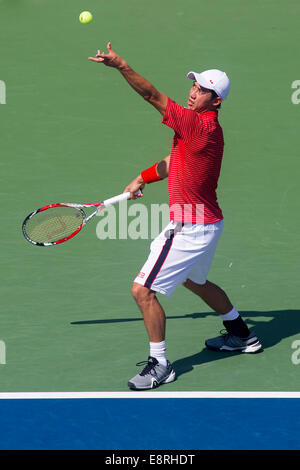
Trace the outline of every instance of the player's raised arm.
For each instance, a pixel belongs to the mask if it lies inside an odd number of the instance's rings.
[[[103,53],[99,49],[95,57],[89,57],[89,60],[100,63],[115,68],[120,71],[120,72],[133,89],[152,105],[164,116],[166,108],[167,107],[168,97],[162,93],[161,93],[147,80],[138,74],[129,66],[125,60],[120,57],[117,53],[112,50],[110,41],[107,45],[108,53]]]

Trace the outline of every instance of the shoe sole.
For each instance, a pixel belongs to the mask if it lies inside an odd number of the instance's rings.
[[[176,377],[175,371],[173,369],[170,374],[164,379],[159,382],[157,380],[153,379],[151,385],[152,386],[144,387],[136,387],[136,385],[132,382],[129,381],[128,384],[129,388],[133,390],[147,390],[156,388],[163,384],[169,383],[174,381]]]
[[[258,341],[254,343],[246,346],[242,348],[240,347],[236,348],[232,348],[227,346],[224,346],[220,348],[214,347],[205,343],[206,347],[209,349],[217,351],[226,352],[237,352],[248,353],[252,354],[255,353],[262,352],[262,346],[259,341]]]

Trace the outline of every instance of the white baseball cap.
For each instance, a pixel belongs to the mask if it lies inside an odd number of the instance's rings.
[[[201,73],[189,72],[187,75],[188,78],[194,80],[201,86],[205,88],[210,89],[216,92],[218,96],[219,96],[224,100],[227,96],[230,90],[230,81],[226,73],[222,71],[215,69],[210,69],[212,70],[207,70]]]

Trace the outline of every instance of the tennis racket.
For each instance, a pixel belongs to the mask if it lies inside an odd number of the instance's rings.
[[[44,206],[30,213],[25,219],[22,225],[22,232],[27,241],[37,246],[50,246],[59,244],[69,240],[79,233],[94,216],[100,211],[110,206],[129,199],[130,197],[130,192],[126,192],[101,202],[92,204],[55,203]],[[95,208],[91,214],[87,216],[84,210],[86,208]],[[141,194],[140,189],[135,195]]]

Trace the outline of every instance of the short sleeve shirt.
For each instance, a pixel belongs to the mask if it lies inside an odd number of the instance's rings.
[[[209,224],[217,222],[224,217],[218,204],[216,192],[223,154],[224,145],[223,132],[218,120],[218,111],[197,112],[179,105],[168,97],[168,104],[162,122],[175,131],[173,139],[170,160],[168,180],[169,197],[170,219],[177,221]]]

